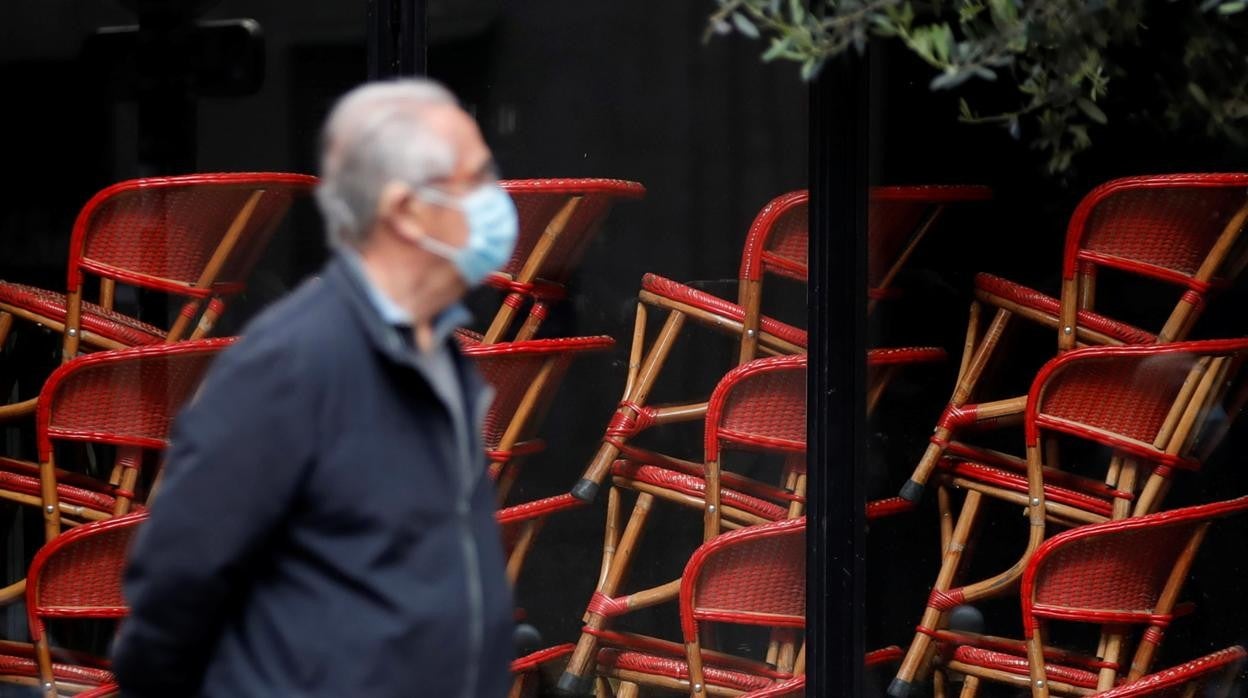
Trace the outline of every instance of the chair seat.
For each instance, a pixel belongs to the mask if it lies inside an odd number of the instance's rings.
[[[972,646],[960,646],[954,651],[953,659],[967,665],[1005,672],[1025,677],[1029,677],[1029,660],[1025,657]],[[1045,663],[1045,670],[1048,680],[1061,682],[1082,688],[1096,689],[1098,677],[1096,673],[1084,669],[1049,663]]]
[[[74,479],[82,486],[58,482],[57,493],[61,503],[82,507],[111,515],[116,499],[110,492],[111,488],[106,482],[99,482],[98,486],[87,486],[87,478],[83,477]],[[37,466],[20,461],[0,457],[0,490],[4,490],[38,497],[41,492],[41,484]]]
[[[689,305],[736,322],[744,322],[745,310],[741,305],[655,274],[648,273],[643,276],[642,289],[673,301]],[[760,319],[761,331],[801,347],[807,347],[807,332],[802,329],[763,315]]]
[[[91,686],[98,686],[115,681],[112,673],[106,669],[72,664],[53,663],[53,674],[56,680]],[[38,678],[39,674],[37,662],[33,658],[6,654],[0,654],[0,676],[4,676],[28,678]]]
[[[164,341],[166,332],[158,327],[140,321],[134,318],[83,300],[81,308],[81,326],[84,331],[130,346],[157,344]],[[26,311],[58,323],[64,323],[67,315],[67,300],[64,294],[32,286],[0,281],[0,306],[6,305]]]
[[[1067,474],[1063,481],[1070,487],[1045,482],[1044,489],[1046,499],[1078,508],[1084,511],[1104,516],[1112,516],[1112,502],[1093,493],[1105,489],[1102,482]],[[978,462],[946,458],[937,465],[941,472],[951,475],[1003,488],[1015,492],[1028,493],[1028,483],[1025,474]]]
[[[671,657],[649,654],[642,652],[611,649],[604,649],[599,652],[598,661],[600,668],[607,671],[628,671],[687,681],[689,677],[688,665],[685,660]],[[763,689],[774,684],[774,679],[715,666],[708,663],[703,668],[704,678],[708,684],[731,689],[746,691]]]
[[[612,464],[611,472],[615,477],[660,487],[700,498],[705,496],[706,483],[704,479],[690,474],[633,461],[618,460]],[[722,505],[738,509],[769,520],[783,520],[787,515],[787,508],[741,492],[736,490],[721,486],[720,495]]]
[[[981,273],[976,276],[975,285],[977,290],[1005,300],[1043,313],[1052,317],[1056,324],[1060,311],[1060,301],[1056,298],[1046,295],[1028,287],[991,274]],[[1114,338],[1126,344],[1149,344],[1156,342],[1156,336],[1146,331],[1089,310],[1079,310],[1076,315],[1079,326]]]

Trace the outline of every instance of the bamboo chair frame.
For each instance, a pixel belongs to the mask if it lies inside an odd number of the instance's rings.
[[[504,180],[499,183],[515,202],[520,217],[520,228],[516,249],[504,268],[487,276],[485,284],[506,294],[483,336],[483,344],[492,344],[506,340],[518,314],[528,304],[527,315],[511,341],[532,340],[547,315],[549,304],[566,296],[566,283],[612,207],[617,201],[642,199],[647,191],[642,184],[621,180],[592,178],[588,179],[556,179]]]
[[[1023,397],[971,402],[1013,316],[1056,330],[1058,353],[1082,346],[1164,343],[1186,339],[1213,292],[1237,276],[1248,257],[1235,249],[1243,246],[1243,232],[1248,216],[1248,174],[1179,174],[1121,178],[1096,187],[1080,202],[1069,223],[1064,250],[1060,301],[992,275],[979,274],[969,314],[962,359],[954,390],[915,469],[902,488],[899,496],[916,502],[950,443],[962,429],[1014,422],[1024,409]],[[1173,285],[1182,292],[1159,332],[1153,334],[1094,312],[1099,269],[1108,269]],[[1187,196],[1186,206],[1201,214],[1167,222],[1161,209]],[[996,309],[986,329],[980,320],[986,308]],[[1222,205],[1215,218],[1208,209]]]
[[[484,344],[481,335],[461,329],[455,335],[463,354],[473,362],[495,391],[495,397],[486,414],[483,437],[490,466],[490,476],[496,483],[500,506],[504,504],[519,474],[524,458],[545,449],[545,443],[536,436],[571,361],[583,354],[606,350],[614,346],[614,340],[606,335],[583,337],[546,339]]]
[[[1067,527],[1153,513],[1160,505],[1175,470],[1198,470],[1202,462],[1191,455],[1200,443],[1201,427],[1212,406],[1225,398],[1248,353],[1248,339],[1172,343],[1165,345],[1091,347],[1069,352],[1049,361],[1035,377],[1024,409],[1026,460],[983,449],[959,447],[960,457],[982,461],[987,467],[968,460],[965,469],[954,462],[943,474],[940,492],[942,563],[917,631],[888,695],[898,698],[908,695],[926,667],[932,646],[930,633],[937,631],[946,613],[957,605],[1006,593],[1019,581],[1032,555],[1045,540],[1047,522]],[[954,587],[968,542],[975,529],[984,496],[1024,506],[1030,523],[1027,543],[1019,561],[1005,571],[986,580]],[[1108,447],[1112,452],[1103,483],[1075,477],[1052,464],[1054,453],[1043,448],[1044,436],[1060,434]],[[1115,383],[1124,385],[1152,362],[1171,360],[1175,364],[1153,364],[1166,370],[1170,382],[1145,385],[1144,392],[1154,393],[1150,412],[1120,424],[1118,431],[1104,428],[1124,405],[1112,399]],[[1086,380],[1089,375],[1102,382],[1080,388],[1084,395],[1106,395],[1105,401],[1079,404],[1083,417],[1074,420],[1059,400],[1071,400],[1067,380]],[[954,516],[947,486],[967,491],[960,511]],[[1110,639],[1104,655],[1114,662],[1122,641]],[[1140,394],[1120,388],[1125,396],[1139,398]],[[1149,432],[1151,442],[1138,436]]]
[[[62,334],[62,363],[77,356],[81,348],[112,349],[206,337],[225,310],[227,298],[244,290],[247,275],[260,257],[295,196],[310,191],[318,179],[306,175],[279,173],[216,173],[128,180],[105,188],[88,200],[76,219],[70,241],[66,295],[0,281],[0,346],[4,343],[16,317]],[[115,312],[113,306],[118,283],[183,298],[179,314],[167,330]],[[34,413],[36,399],[0,406],[0,420]],[[88,303],[83,296],[87,275],[99,278],[99,304]]]
[[[0,456],[0,499],[39,508],[43,513],[45,545],[60,535],[63,527],[110,519],[126,514],[143,501],[139,493],[140,477],[146,454],[165,450],[169,426],[180,407],[189,400],[216,354],[233,343],[234,338],[216,338],[92,353],[58,366],[40,393],[36,427],[38,464]],[[112,445],[117,453],[107,480],[59,468],[55,456],[55,443],[74,443]],[[25,579],[0,589],[0,606],[20,599],[25,587]]]
[[[81,695],[110,695],[116,688],[106,660],[78,653],[56,650],[51,647],[44,621],[50,618],[74,618],[120,619],[129,612],[122,595],[122,581],[126,551],[136,530],[148,517],[144,511],[102,521],[91,522],[68,532],[41,548],[30,567],[25,595],[28,621],[32,644],[5,642],[0,645],[8,669],[0,678],[0,682],[38,686],[43,698],[57,698],[63,690]],[[68,590],[70,598],[61,599]]]
[[[1185,663],[1143,677],[1138,680],[1102,693],[1096,693],[1097,698],[1194,698],[1198,695],[1205,696],[1210,694],[1196,692],[1207,682],[1220,680],[1223,684],[1215,695],[1225,698],[1229,695],[1233,679],[1248,657],[1248,653],[1242,646],[1231,646]]]
[[[779,276],[805,284],[808,273],[806,261],[808,242],[806,215],[809,196],[803,189],[774,198],[757,215],[746,238],[738,278],[738,299],[735,303],[653,274],[644,275],[638,298],[628,373],[624,391],[599,448],[571,493],[587,501],[595,500],[600,486],[625,443],[648,426],[698,420],[705,415],[706,402],[664,406],[647,405],[648,398],[687,319],[737,339],[739,343],[737,366],[759,357],[806,353],[806,331],[766,316],[762,313],[763,285],[768,276]],[[890,296],[893,281],[947,205],[958,202],[982,200],[991,194],[985,187],[889,187],[873,190],[873,210],[883,211],[888,206],[924,207],[926,212],[913,218],[919,223],[891,262],[882,266],[872,292],[877,300]],[[873,410],[900,365],[943,361],[946,352],[935,346],[872,350],[867,361],[873,368],[869,376],[868,407]],[[648,313],[651,308],[667,314],[661,328],[647,349]],[[884,237],[886,225],[880,224],[875,231],[878,237]]]
[[[1045,698],[1054,693],[1062,695],[1089,695],[1122,684],[1124,690],[1142,679],[1149,670],[1169,624],[1181,611],[1177,600],[1208,529],[1215,521],[1248,511],[1248,497],[1074,528],[1050,538],[1036,550],[1023,575],[1020,591],[1024,631],[1023,643],[987,637],[990,652],[996,655],[977,662],[954,651],[946,668],[978,679],[963,687],[962,698],[974,698],[984,680],[1029,688],[1034,698]],[[1046,644],[1046,624],[1052,620],[1100,625],[1108,636],[1120,635],[1125,626],[1145,627],[1124,678],[1117,658],[1102,657],[1103,645],[1095,658],[1053,649]],[[947,632],[941,639],[955,646],[973,647],[986,638]],[[1082,679],[1052,668],[1059,664],[1082,668]],[[1120,571],[1131,575],[1131,585],[1116,583]],[[1144,570],[1145,560],[1154,567]],[[1082,684],[1096,682],[1095,688]]]

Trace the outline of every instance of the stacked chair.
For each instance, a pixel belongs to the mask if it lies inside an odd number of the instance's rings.
[[[0,345],[21,320],[61,334],[61,365],[48,377],[35,398],[0,407],[0,419],[35,414],[36,463],[10,454],[0,455],[0,498],[40,509],[44,520],[42,542],[26,577],[0,590],[0,604],[25,600],[32,645],[0,640],[0,682],[36,685],[46,697],[70,694],[101,697],[116,694],[105,659],[51,648],[45,621],[58,618],[118,618],[125,613],[121,582],[125,551],[136,527],[146,518],[144,502],[159,485],[159,469],[174,415],[193,396],[214,358],[233,342],[233,338],[207,339],[230,298],[245,290],[248,277],[295,198],[311,192],[315,177],[278,173],[218,173],[130,180],[106,188],[91,198],[78,215],[71,236],[65,293],[0,280]],[[167,295],[179,308],[171,323],[152,323],[118,311],[119,285]]]
[[[295,197],[310,192],[317,179],[304,175],[277,173],[217,173],[130,180],[105,188],[88,201],[76,219],[70,241],[65,293],[0,280],[0,346],[18,318],[54,330],[62,335],[62,361],[68,361],[84,349],[115,349],[206,337],[226,308],[226,299],[243,291],[247,278]],[[182,306],[170,326],[156,325],[116,311],[117,284],[164,294]],[[0,419],[34,412],[36,399],[0,407]],[[85,301],[89,278],[97,282],[98,304]]]
[[[1078,205],[1067,230],[1059,294],[1050,296],[997,276],[978,274],[955,388],[900,496],[868,503],[867,522],[913,510],[925,487],[937,490],[939,565],[907,650],[890,646],[862,658],[870,667],[897,666],[889,695],[908,696],[931,685],[936,696],[976,696],[1002,690],[1034,695],[1204,696],[1229,687],[1248,654],[1238,645],[1177,664],[1161,651],[1170,625],[1200,611],[1181,596],[1209,530],[1248,510],[1248,496],[1168,509],[1173,482],[1198,478],[1248,399],[1248,338],[1188,340],[1205,306],[1234,281],[1247,258],[1248,174],[1132,176],[1096,188]],[[516,253],[487,283],[500,296],[477,331],[458,330],[455,340],[496,392],[480,426],[498,501],[507,575],[513,584],[527,572],[542,526],[592,502],[606,486],[601,562],[579,635],[514,660],[511,698],[548,695],[550,689],[625,698],[653,693],[778,698],[806,695],[807,331],[771,312],[777,282],[807,283],[807,192],[777,196],[755,217],[742,251],[736,299],[725,298],[649,273],[641,281],[623,394],[584,473],[567,473],[571,491],[531,500],[529,477],[545,454],[567,459],[541,428],[573,361],[612,349],[611,336],[541,337],[544,322],[615,203],[643,198],[642,184],[610,179],[505,180],[521,219]],[[25,599],[32,643],[0,642],[0,682],[38,686],[44,695],[117,696],[105,659],[51,647],[48,618],[120,618],[126,610],[120,591],[124,554],[155,488],[173,414],[192,396],[213,358],[233,340],[206,338],[231,296],[238,293],[292,199],[316,183],[312,177],[261,173],[135,180],[108,188],[87,203],[73,230],[66,294],[0,282],[0,343],[19,319],[62,333],[62,360],[36,398],[0,408],[0,418],[35,413],[37,461],[0,455],[0,498],[41,509],[45,534],[26,578],[0,591],[0,604]],[[903,298],[902,270],[951,206],[989,199],[984,186],[873,188],[869,207],[868,313]],[[721,368],[708,399],[652,405],[649,399],[689,321],[729,337],[736,359]],[[1020,319],[1057,333],[1057,347],[1034,367],[1027,395],[986,398],[994,366],[1018,369],[1002,338]],[[866,410],[873,414],[899,369],[944,360],[944,348],[874,347],[867,356]],[[1157,317],[1141,323],[1103,307],[1107,288],[1124,279],[1158,282],[1176,299]],[[952,611],[988,599],[1003,599],[1020,611],[1021,638],[958,629]],[[182,308],[166,327],[116,311],[118,283],[171,294]],[[643,431],[677,424],[701,426],[701,453],[672,455],[639,445]],[[672,508],[671,525],[688,524],[687,548],[667,536],[658,555],[642,546],[659,506]],[[681,632],[671,638],[620,627],[640,609],[666,610]],[[970,580],[969,551],[978,545],[1010,554],[1007,569],[983,581]],[[659,557],[671,562],[668,581],[644,589],[628,588],[629,573]],[[1011,543],[1007,527],[989,528],[990,499],[1024,512],[1025,530]],[[980,432],[1021,425],[1022,443],[1010,453],[1010,432]],[[665,316],[653,337],[650,315]]]

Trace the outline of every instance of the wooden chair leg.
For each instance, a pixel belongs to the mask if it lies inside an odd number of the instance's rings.
[[[954,392],[940,419],[925,451],[909,480],[904,484],[900,492],[901,497],[910,501],[919,501],[928,479],[953,436],[955,428],[951,421],[970,398],[997,346],[1007,326],[1011,313],[1002,309],[998,310],[982,338],[977,339],[978,310],[974,303],[969,323],[962,367]],[[965,358],[965,352],[972,352],[969,360]]]
[[[12,314],[10,313],[0,311],[0,348],[2,348],[11,329],[14,319]]]
[[[978,695],[980,683],[980,679],[978,677],[971,675],[966,675],[960,695],[960,698],[974,698]]]
[[[594,500],[611,464],[619,454],[619,444],[629,438],[623,434],[612,433],[615,423],[632,423],[638,416],[636,407],[644,404],[683,325],[685,315],[673,310],[668,316],[658,336],[648,353],[635,379],[630,382],[623,398],[612,418],[608,433],[581,479],[572,489],[572,495],[586,502]]]
[[[949,544],[945,549],[941,567],[931,596],[919,626],[933,630],[938,628],[944,612],[940,607],[946,604],[938,602],[938,598],[950,589],[959,569],[963,552],[977,518],[982,497],[978,492],[968,491]],[[906,698],[912,694],[916,683],[924,669],[924,662],[933,643],[929,636],[919,632],[914,637],[896,677],[889,686],[888,695],[894,698]]]
[[[639,685],[633,682],[627,681],[621,681],[615,695],[618,698],[637,698],[639,695]]]
[[[628,569],[632,553],[639,539],[654,501],[654,496],[644,492],[639,494],[631,515],[614,554],[610,568],[595,594],[610,597],[615,594]],[[588,689],[596,661],[598,640],[592,633],[583,630],[576,647],[558,684],[558,689],[565,693],[583,693]],[[584,620],[587,629],[600,630],[605,626],[606,616],[594,611],[587,611]]]

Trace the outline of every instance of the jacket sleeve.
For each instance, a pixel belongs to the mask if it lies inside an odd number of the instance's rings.
[[[221,356],[190,406],[176,420],[162,484],[152,503],[149,520],[138,535],[130,555],[124,591],[132,611],[120,628],[112,664],[124,696],[195,696],[224,624],[247,585],[246,571],[266,540],[275,533],[292,504],[304,472],[313,459],[315,434],[307,374],[292,365],[292,347],[260,344],[244,339]]]

